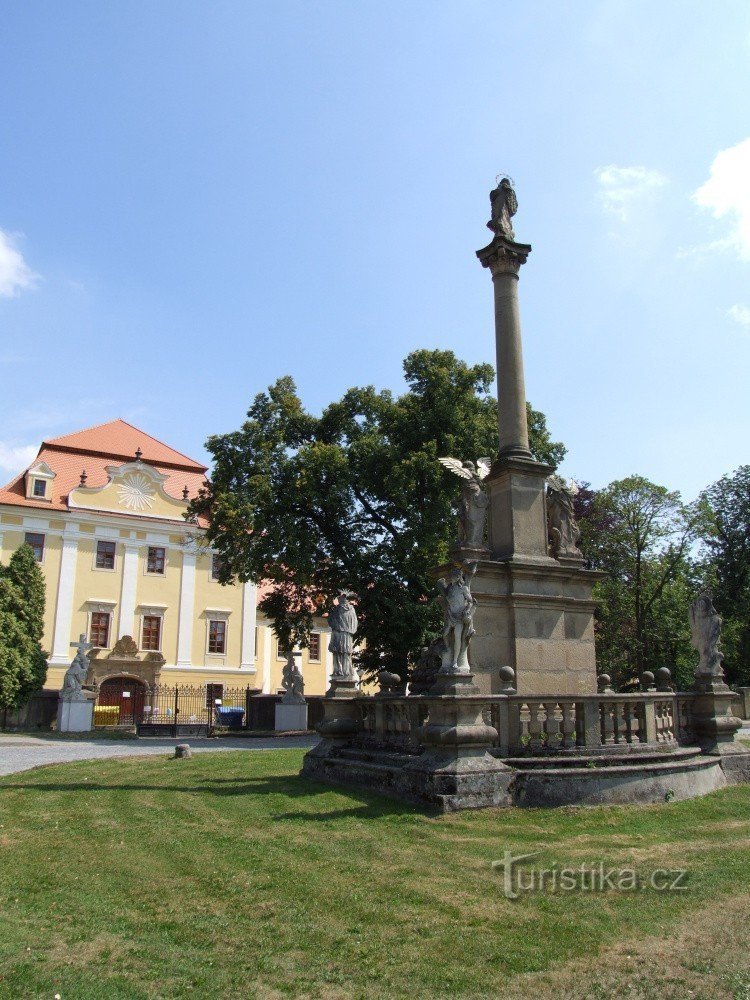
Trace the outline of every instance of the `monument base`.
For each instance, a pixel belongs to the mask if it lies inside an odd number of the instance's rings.
[[[300,731],[306,731],[308,727],[308,708],[307,704],[284,704],[282,703],[275,706],[275,731],[279,732]]]
[[[84,701],[59,701],[57,715],[57,732],[86,732],[91,731],[93,718],[93,701],[88,699]]]
[[[594,604],[592,587],[602,574],[578,566],[564,565],[553,559],[531,561],[518,557],[502,560],[482,560],[472,581],[472,593],[477,602],[474,618],[475,633],[469,655],[476,683],[483,695],[501,693],[500,667],[511,667],[515,672],[517,692],[523,695],[581,695],[597,693],[594,635]]]

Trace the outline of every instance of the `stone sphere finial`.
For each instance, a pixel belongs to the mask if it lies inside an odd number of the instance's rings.
[[[655,691],[655,676],[653,672],[647,670],[642,672],[640,679],[640,686],[643,691]]]
[[[599,691],[599,693],[613,693],[613,690],[611,686],[611,678],[607,673],[603,673],[598,676],[597,680]]]
[[[656,671],[656,682],[657,690],[667,692],[673,690],[671,670],[667,667],[663,666]]]
[[[501,684],[501,693],[507,694],[516,693],[515,682],[515,670],[507,664],[499,669],[499,673]]]

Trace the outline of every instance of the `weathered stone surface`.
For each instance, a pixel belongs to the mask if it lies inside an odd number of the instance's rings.
[[[178,759],[190,758],[192,756],[190,744],[177,744],[175,747],[175,752],[174,756]]]

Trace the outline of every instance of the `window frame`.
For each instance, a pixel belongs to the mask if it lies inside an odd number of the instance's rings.
[[[112,572],[116,572],[117,544],[115,540],[103,538],[97,538],[94,552],[94,570],[99,571]],[[99,565],[99,548],[101,545],[112,546],[112,566]]]
[[[218,576],[214,574],[216,573],[214,568],[217,562],[221,564],[221,556],[217,553],[211,553],[211,561],[209,569],[209,578],[211,582],[218,582]]]
[[[34,552],[34,558],[38,563],[43,564],[46,550],[46,537],[45,533],[40,532],[26,531],[24,534],[24,543],[30,546]],[[29,541],[30,537],[41,539],[41,556],[37,559],[37,546],[33,543]]]
[[[89,616],[88,641],[92,643],[95,648],[104,649],[108,649],[111,635],[112,615],[112,611],[90,611]],[[106,618],[106,642],[104,645],[94,642],[93,632],[95,627],[94,622],[94,616],[101,616]],[[101,627],[98,623],[97,628]]]
[[[159,614],[147,613],[141,615],[141,640],[140,647],[142,651],[149,652],[161,652],[162,648],[163,630],[163,615]],[[157,623],[157,646],[148,646],[145,644],[147,627],[146,623],[147,619]]]
[[[308,648],[308,662],[315,663],[321,663],[322,641],[322,633],[316,630],[310,633],[310,645]],[[317,643],[317,654],[313,656],[313,649],[312,644],[314,638]]]
[[[43,478],[39,478],[35,476],[33,477],[32,494],[33,498],[38,499],[47,499],[47,480]],[[36,491],[41,487],[41,493]]]
[[[165,576],[167,565],[167,550],[166,546],[152,545],[148,545],[147,549],[145,562],[146,566],[145,571],[147,575],[152,575]],[[151,569],[151,552],[162,552],[161,561],[162,569]]]
[[[228,621],[224,618],[209,618],[208,619],[206,654],[212,656],[226,656],[228,645]],[[221,626],[223,637],[223,646],[222,650],[211,649],[212,639],[212,626]]]

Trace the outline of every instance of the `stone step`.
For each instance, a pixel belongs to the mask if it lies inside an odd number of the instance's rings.
[[[676,747],[671,749],[645,749],[623,753],[595,753],[585,754],[578,752],[570,755],[565,753],[544,755],[502,758],[504,763],[515,769],[528,770],[542,769],[546,770],[589,769],[597,769],[615,767],[638,767],[654,763],[667,763],[673,765],[677,762],[695,759],[701,756],[701,748],[689,747]]]

